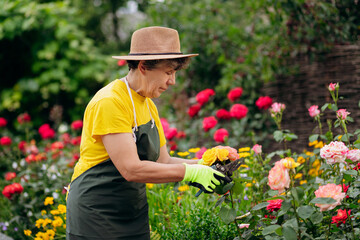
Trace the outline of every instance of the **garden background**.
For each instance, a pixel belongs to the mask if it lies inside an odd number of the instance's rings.
[[[234,184],[225,186],[218,194],[194,196],[197,190],[184,184],[148,185],[152,239],[295,239],[353,238],[359,236],[358,207],[360,181],[350,164],[344,173],[320,157],[320,149],[333,141],[344,142],[349,150],[359,149],[359,115],[360,49],[359,45],[360,5],[358,1],[294,0],[245,0],[153,1],[78,0],[68,1],[0,0],[0,135],[1,139],[0,168],[1,207],[0,216],[1,232],[15,239],[64,239],[65,228],[64,193],[78,156],[83,113],[88,102],[98,89],[128,72],[125,62],[112,59],[113,55],[128,54],[131,34],[136,28],[155,25],[178,29],[183,52],[200,53],[198,57],[193,58],[188,68],[177,73],[177,84],[155,101],[160,112],[172,154],[188,158],[199,157],[206,150],[221,144],[237,149],[244,164],[234,176]],[[322,214],[314,204],[325,204],[325,202],[311,202],[319,183],[344,183],[350,188],[350,198],[327,214]],[[282,197],[268,187],[268,174],[275,162],[288,156],[303,165],[290,168],[291,187]],[[354,214],[346,224],[332,224],[332,217],[337,216],[335,210],[343,210],[345,205]],[[269,113],[271,103],[285,104],[279,115]],[[317,104],[322,113],[317,118],[310,116],[308,109]],[[284,204],[269,210],[266,201],[280,199]],[[344,108],[351,114],[343,119],[335,112]],[[256,144],[262,145],[262,154],[250,149]],[[329,83],[338,83],[335,90],[328,89]],[[249,225],[240,229],[241,222]]]

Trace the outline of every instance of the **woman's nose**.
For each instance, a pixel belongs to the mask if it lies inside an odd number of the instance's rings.
[[[168,82],[169,85],[175,85],[176,81],[176,78],[175,73],[174,73],[170,75]]]

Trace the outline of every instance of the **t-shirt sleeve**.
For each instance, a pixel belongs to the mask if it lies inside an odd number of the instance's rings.
[[[118,133],[127,132],[132,133],[132,129],[133,117],[130,110],[123,104],[117,100],[112,98],[105,98],[100,100],[96,103],[91,110],[89,119],[92,124],[91,131],[91,136],[96,142],[100,136],[112,133]]]

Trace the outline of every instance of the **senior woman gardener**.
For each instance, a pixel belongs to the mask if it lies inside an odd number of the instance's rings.
[[[80,149],[80,158],[75,167],[69,188],[67,199],[67,239],[73,240],[80,239],[127,239],[150,239],[148,208],[145,183],[162,183],[182,181],[188,181],[206,192],[213,192],[216,185],[220,184],[220,180],[226,180],[223,174],[209,167],[198,164],[196,160],[188,160],[172,157],[168,154],[163,130],[156,107],[151,98],[157,98],[169,87],[175,84],[175,73],[186,66],[190,58],[198,54],[181,54],[178,32],[173,29],[161,27],[149,27],[136,30],[132,35],[130,53],[126,56],[116,56],[112,58],[127,60],[130,72],[124,78],[115,80],[98,91],[86,107]]]

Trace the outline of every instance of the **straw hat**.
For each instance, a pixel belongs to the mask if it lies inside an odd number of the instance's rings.
[[[180,49],[180,42],[178,32],[174,29],[162,27],[147,27],[138,30],[133,33],[131,40],[130,53],[124,56],[112,56],[112,58],[126,60],[145,60],[166,59],[170,59],[186,57],[191,57],[199,55],[197,54],[183,54]]]

